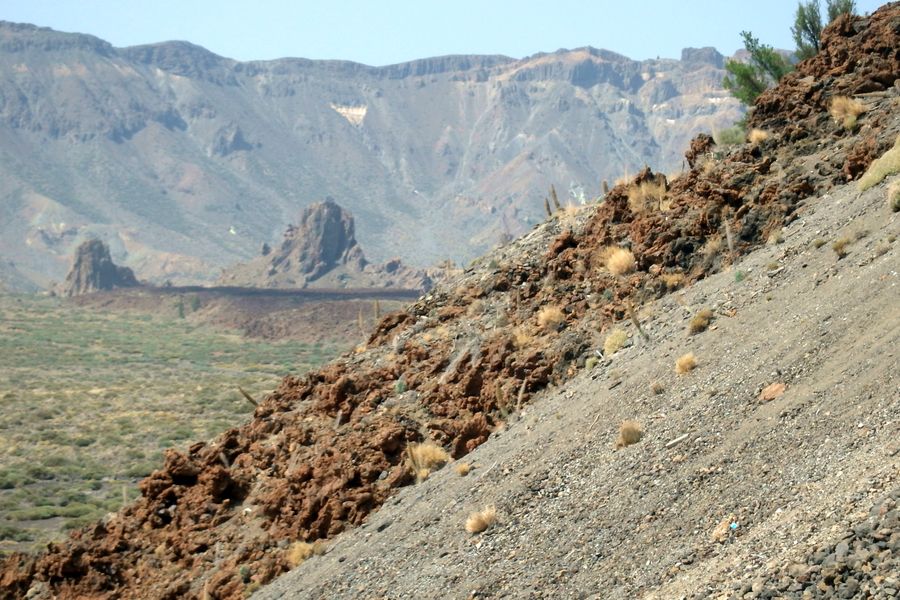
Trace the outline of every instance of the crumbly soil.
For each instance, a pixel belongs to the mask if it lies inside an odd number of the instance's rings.
[[[362,526],[337,538],[323,555],[312,558],[252,597],[264,600],[279,598],[709,598],[894,597],[900,565],[900,534],[896,505],[900,498],[900,384],[897,371],[900,328],[898,241],[886,242],[900,233],[900,218],[887,212],[883,185],[859,196],[852,185],[823,196],[781,233],[785,241],[761,249],[724,272],[644,307],[640,321],[650,340],[643,340],[629,321],[617,324],[631,335],[626,347],[560,388],[547,390],[475,451],[399,493]],[[463,529],[468,514],[489,505],[496,505],[499,520],[482,534],[471,535]],[[645,431],[641,442],[618,450],[614,446],[620,421],[636,419]],[[706,306],[716,313],[709,330],[688,336],[689,318]],[[829,243],[844,234],[863,234],[839,261]],[[682,376],[674,372],[675,359],[689,350],[697,356],[698,368]],[[761,401],[760,392],[772,383],[786,384],[781,397]],[[454,468],[464,461],[475,468],[465,477]],[[849,544],[838,558],[833,548],[842,542]],[[713,539],[720,523],[726,524],[720,539]],[[830,242],[816,249],[817,237]]]

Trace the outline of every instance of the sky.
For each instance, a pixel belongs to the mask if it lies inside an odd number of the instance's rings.
[[[501,54],[515,58],[566,48],[589,46],[611,50],[637,60],[657,57],[678,58],[683,47],[713,46],[727,56],[741,47],[740,30],[750,30],[764,43],[789,50],[794,46],[790,31],[797,3],[790,0],[560,0],[520,1],[460,0],[438,2],[427,0],[254,0],[0,0],[0,20],[30,23],[59,30],[92,34],[119,47],[173,40],[187,40],[223,56],[239,60],[263,60],[286,57],[350,60],[377,66],[448,54]],[[856,0],[858,14],[873,11],[884,2],[878,0]]]

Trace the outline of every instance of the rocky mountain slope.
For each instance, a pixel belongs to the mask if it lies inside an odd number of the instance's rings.
[[[670,597],[770,597],[810,582],[821,593],[859,594],[864,585],[888,591],[898,537],[895,514],[897,407],[896,217],[884,203],[884,182],[863,194],[848,186],[900,136],[900,3],[892,3],[868,18],[841,18],[825,31],[822,51],[762,98],[750,125],[767,131],[757,142],[725,150],[698,136],[687,153],[690,170],[667,181],[648,170],[610,192],[602,203],[559,213],[514,243],[486,256],[403,311],[383,317],[367,345],[302,378],[288,378],[258,406],[250,422],[182,452],[167,450],[165,464],[141,483],[141,500],[35,557],[11,555],[0,570],[3,597],[241,598],[289,570],[312,551],[301,543],[331,538],[324,557],[312,557],[285,586],[263,591],[264,597],[499,596]],[[476,470],[465,478],[446,468],[417,485],[408,461],[410,443],[428,440],[443,447],[454,460],[475,462]],[[833,96],[860,92],[865,108],[855,127],[845,127],[827,113]],[[474,538],[461,530],[466,512],[495,503],[499,522]],[[619,419],[640,419],[645,439],[613,453],[613,435]],[[687,337],[688,320],[703,307],[712,309],[708,331]],[[675,374],[674,361],[693,350],[697,366]],[[605,340],[617,329],[626,337],[619,352]]]
[[[219,280],[221,285],[266,288],[303,288],[310,287],[339,288],[378,288],[385,287],[427,291],[434,283],[426,270],[407,267],[400,259],[393,259],[382,265],[370,264],[355,237],[355,220],[350,213],[329,198],[322,202],[314,203],[305,210],[298,225],[290,225],[284,234],[281,244],[273,249],[267,242],[262,245],[260,255],[250,261],[233,266],[225,270]]]
[[[589,48],[538,55],[520,60],[496,56],[443,57],[378,68],[345,62],[293,59],[239,63],[182,41],[118,49],[95,37],[0,22],[0,274],[7,285],[24,280],[43,286],[64,276],[72,250],[88,236],[105,240],[117,261],[132,268],[143,281],[186,283],[216,279],[221,268],[255,256],[260,245],[278,236],[305,206],[331,195],[357,217],[357,235],[375,263],[398,255],[411,266],[426,266],[446,259],[469,260],[507,234],[518,235],[543,218],[542,198],[551,182],[574,202],[597,195],[601,184],[651,163],[664,170],[681,168],[683,147],[695,133],[729,125],[741,114],[737,103],[721,89],[723,57],[711,49],[686,49],[680,60],[633,61],[611,52]]]

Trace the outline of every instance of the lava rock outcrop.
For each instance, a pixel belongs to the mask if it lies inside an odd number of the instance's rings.
[[[92,239],[84,242],[77,248],[72,266],[60,290],[61,295],[69,297],[118,288],[135,287],[140,285],[133,272],[130,268],[117,265],[112,261],[108,246],[98,239]]]

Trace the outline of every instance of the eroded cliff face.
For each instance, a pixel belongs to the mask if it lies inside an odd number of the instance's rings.
[[[687,50],[682,60],[635,61],[608,51],[585,48],[518,59],[493,56],[443,57],[378,68],[345,62],[292,59],[238,63],[182,41],[119,49],[92,37],[6,23],[0,25],[0,236],[0,256],[15,262],[20,273],[38,283],[61,280],[77,241],[90,234],[110,241],[144,280],[183,283],[215,280],[219,269],[250,258],[313,200],[333,196],[357,217],[357,237],[375,264],[397,257],[417,268],[449,259],[465,263],[509,235],[520,235],[542,219],[544,193],[554,183],[564,204],[597,196],[603,179],[611,182],[650,163],[665,171],[682,168],[682,150],[693,134],[726,126],[741,116],[739,105],[721,89],[722,57],[713,49]]]
[[[432,279],[425,270],[407,267],[398,258],[381,265],[370,264],[355,237],[355,221],[350,213],[329,198],[305,208],[298,225],[289,225],[279,246],[274,249],[266,243],[262,246],[261,255],[251,261],[226,269],[219,281],[224,285],[271,288],[297,288],[314,287],[337,288],[376,288],[387,287],[426,291],[432,286]]]
[[[118,288],[140,286],[133,272],[130,268],[117,265],[111,259],[109,248],[100,240],[92,239],[84,242],[77,248],[70,271],[60,289],[60,294],[69,297]]]

